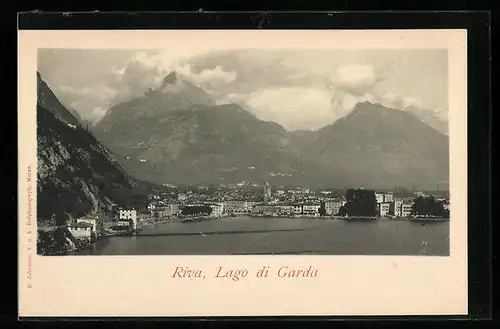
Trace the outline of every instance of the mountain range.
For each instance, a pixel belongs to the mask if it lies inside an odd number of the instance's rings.
[[[448,137],[424,122],[411,111],[401,111],[366,102],[357,104],[349,114],[317,131],[286,131],[280,124],[260,120],[249,111],[237,104],[216,105],[211,95],[172,72],[166,76],[161,86],[154,90],[150,90],[142,96],[111,107],[106,114],[92,129],[97,139],[117,156],[117,162],[130,174],[143,180],[161,183],[186,184],[209,184],[234,183],[242,180],[260,182],[267,180],[274,185],[304,185],[320,187],[350,187],[360,185],[377,188],[392,188],[396,186],[431,188],[448,183]]]

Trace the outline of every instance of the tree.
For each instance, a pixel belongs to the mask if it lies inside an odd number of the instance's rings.
[[[337,215],[338,216],[347,216],[347,207],[344,205],[340,207],[338,212]]]
[[[210,215],[212,212],[212,208],[209,206],[205,205],[201,205],[199,206],[187,206],[182,209],[182,215]]]
[[[348,189],[346,192],[346,201],[347,199],[346,208],[347,214],[350,216],[364,216],[371,217],[376,215],[376,198],[374,190],[356,189]]]
[[[320,216],[326,216],[326,210],[324,202],[322,202],[320,208],[319,207],[319,212]]]
[[[422,216],[440,217],[447,218],[449,217],[449,211],[445,209],[443,203],[437,200],[433,196],[425,197],[420,196],[416,198],[415,197],[412,212],[413,215]]]

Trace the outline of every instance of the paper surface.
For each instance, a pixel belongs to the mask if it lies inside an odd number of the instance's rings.
[[[19,109],[19,316],[189,316],[370,315],[452,315],[467,314],[467,88],[466,30],[304,31],[96,31],[69,31],[19,31]],[[36,195],[37,151],[36,147],[37,53],[40,48],[107,49],[148,49],[169,48],[173,45],[194,54],[205,49],[215,50],[248,48],[252,49],[446,49],[448,53],[448,90],[450,157],[450,255],[445,257],[415,256],[284,256],[280,255],[208,256],[40,256],[36,254]],[[277,271],[285,266],[289,269],[317,269],[315,277],[280,278]],[[249,275],[239,280],[214,278],[219,269],[247,270]],[[177,266],[203,271],[205,278],[172,278]],[[269,278],[257,278],[255,272],[269,265]]]

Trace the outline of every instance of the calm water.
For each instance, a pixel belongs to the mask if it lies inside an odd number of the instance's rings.
[[[238,254],[321,254],[354,255],[420,255],[426,252],[427,255],[442,256],[449,255],[449,221],[427,223],[407,221],[388,220],[356,221],[321,219],[232,217],[222,219],[183,223],[160,223],[153,226],[143,227],[137,236],[110,237],[99,240],[91,254],[96,255],[126,255],[215,254],[223,255]],[[427,245],[423,246],[425,240]]]

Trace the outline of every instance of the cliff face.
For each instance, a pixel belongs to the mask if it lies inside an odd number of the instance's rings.
[[[73,128],[55,118],[49,111],[38,105],[37,113],[38,129],[37,143],[38,147],[38,168],[37,172],[38,182],[38,217],[42,222],[50,218],[55,219],[55,224],[62,224],[72,218],[93,214],[105,216],[107,212],[112,210],[113,206],[125,201],[120,199],[120,193],[132,188],[133,184],[128,178],[126,174],[116,163],[113,156],[89,133],[80,127]]]
[[[37,153],[38,157],[37,170],[37,188],[38,192],[37,209],[38,221],[43,224],[48,221],[51,225],[61,225],[73,218],[90,215],[97,215],[104,219],[115,206],[128,205],[129,198],[136,184],[115,161],[115,157],[86,130],[78,124],[74,124],[76,120],[55,97],[50,103],[51,109],[45,108],[47,97],[41,95],[54,95],[43,81],[39,85],[39,98],[45,100],[38,103],[37,110]]]

